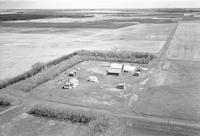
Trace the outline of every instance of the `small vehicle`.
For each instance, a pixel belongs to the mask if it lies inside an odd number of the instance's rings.
[[[127,87],[125,83],[119,83],[117,87],[119,89],[126,89]]]
[[[140,76],[140,71],[136,71],[133,75],[134,76]]]

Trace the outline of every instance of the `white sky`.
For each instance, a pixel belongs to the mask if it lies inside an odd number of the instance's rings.
[[[0,0],[0,9],[19,8],[59,8],[57,9],[62,8],[200,8],[200,0]]]

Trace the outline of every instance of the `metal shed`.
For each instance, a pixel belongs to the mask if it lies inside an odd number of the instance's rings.
[[[87,80],[90,82],[98,82],[98,80],[96,76],[90,76],[90,78],[89,76]]]
[[[122,64],[116,63],[111,63],[110,68],[113,69],[121,69],[122,71],[123,65]]]
[[[108,74],[116,75],[120,75],[121,71],[121,69],[109,69],[108,72]]]
[[[123,72],[135,72],[136,70],[136,66],[126,65],[124,65],[123,70]]]
[[[68,76],[75,77],[77,73],[77,71],[78,70],[74,69],[69,72]]]

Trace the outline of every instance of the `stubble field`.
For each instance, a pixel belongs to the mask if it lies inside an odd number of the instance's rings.
[[[0,24],[1,28],[0,33],[0,58],[1,56],[0,65],[0,78],[1,80],[15,76],[29,69],[35,62],[47,62],[53,59],[77,50],[84,49],[109,50],[122,50],[157,53],[159,51],[175,24],[173,21],[169,23],[160,16],[168,17],[172,16],[173,18],[167,20],[173,20],[174,17],[179,17],[180,15],[163,14],[150,12],[151,16],[150,16],[145,12],[140,12],[135,15],[133,11],[126,13],[128,11],[119,11],[123,14],[110,11],[105,13],[97,10],[97,11],[93,13],[94,17],[61,18],[37,19],[30,20],[30,19],[18,21],[14,20],[2,22]],[[24,13],[32,15],[33,14],[41,15],[47,12],[44,11],[28,13],[32,11],[24,11]],[[88,10],[84,11],[71,11],[74,14],[88,14]],[[145,21],[144,16],[150,18]],[[62,11],[62,15],[67,14]],[[13,13],[16,17],[18,15]],[[159,17],[153,20],[157,16]],[[124,15],[128,14],[128,16]]]

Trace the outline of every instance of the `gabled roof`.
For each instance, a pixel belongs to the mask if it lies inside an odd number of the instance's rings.
[[[136,70],[136,66],[126,65],[124,65],[123,70],[126,71],[132,71],[132,72]]]
[[[79,80],[75,78],[71,78],[70,80],[69,78],[69,83],[71,84],[75,84],[79,82]]]
[[[110,68],[115,69],[122,69],[122,66],[124,65],[116,63],[111,63]]]
[[[118,74],[121,73],[121,69],[111,68],[108,70],[108,73]]]
[[[87,80],[91,82],[98,82],[98,81],[97,77],[93,76],[90,76],[90,78],[89,76]]]

